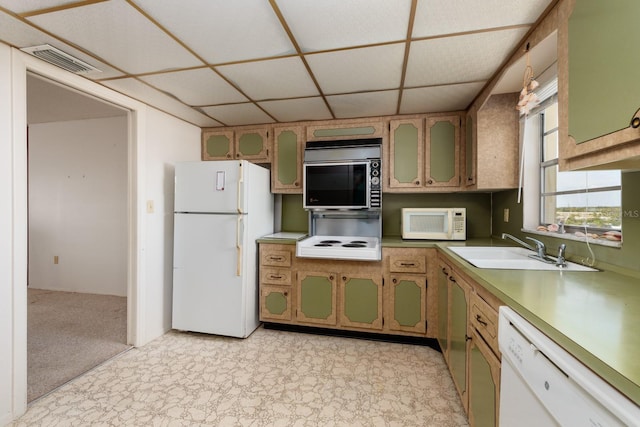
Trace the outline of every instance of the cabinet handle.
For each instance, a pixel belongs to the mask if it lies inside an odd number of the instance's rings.
[[[472,337],[465,334],[465,341],[468,341],[472,339]]]
[[[472,181],[473,177],[468,177],[468,179],[467,177],[468,181]]]
[[[284,261],[284,257],[280,256],[270,256],[268,259],[271,261]]]
[[[640,127],[640,117],[634,117],[631,122],[631,124],[632,128],[636,128]]]
[[[270,275],[269,278],[272,279],[281,279],[284,277],[280,275]]]
[[[481,316],[478,314],[476,314],[476,321],[482,325],[486,327],[488,325],[486,321],[482,320]]]
[[[401,262],[400,265],[404,267],[415,267],[416,265],[416,263],[412,262]]]
[[[448,276],[449,280],[455,283],[457,283],[454,277],[452,276]]]
[[[441,269],[444,275],[448,277],[449,275],[449,274],[446,269],[447,268],[442,267],[444,268]]]

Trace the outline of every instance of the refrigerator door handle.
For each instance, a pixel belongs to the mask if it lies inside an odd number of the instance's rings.
[[[236,239],[237,259],[237,266],[236,275],[241,277],[242,265],[242,236],[243,228],[242,226],[243,216],[239,215],[237,219]]]
[[[244,176],[242,164],[241,162],[240,164],[239,171],[239,175],[237,185],[237,210],[238,214],[244,214],[243,210],[244,206],[243,207],[243,202]]]

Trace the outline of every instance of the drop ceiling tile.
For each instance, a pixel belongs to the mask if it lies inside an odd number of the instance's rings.
[[[310,96],[319,95],[316,87],[299,57],[284,58],[245,63],[216,67],[218,71],[236,85],[249,97],[254,100],[262,100]]]
[[[258,104],[267,111],[280,122],[291,122],[309,120],[327,120],[332,119],[331,114],[322,98],[320,97],[313,97],[309,98],[303,98],[279,100],[259,102]]]
[[[393,1],[383,0],[326,0],[313,2],[296,0],[276,0],[284,17],[300,47],[303,52],[323,50],[402,40],[406,39],[411,5],[411,0],[397,0]]]
[[[92,4],[77,8],[67,9],[28,18],[31,22],[65,39],[94,53],[115,66],[133,74],[197,66],[203,64],[199,60],[131,6],[123,0],[111,0],[111,1]]]
[[[134,0],[141,7],[163,26],[185,43],[208,62],[212,64],[285,55],[295,53],[295,49],[268,1],[262,0],[245,0],[239,1],[217,0],[189,0],[188,5],[177,8],[175,0]]]
[[[211,69],[207,67],[198,69],[181,71],[151,75],[140,78],[153,86],[161,90],[169,93],[176,97],[188,105],[209,105],[231,103],[245,102],[249,100]]]
[[[307,55],[306,59],[322,90],[326,94],[336,94],[363,91],[371,91],[398,88],[400,84],[405,45],[403,42],[389,45]]]
[[[0,0],[0,6],[12,11],[13,12],[19,14],[30,11],[35,11],[65,5],[77,2],[77,0]]]
[[[495,31],[459,36],[425,40],[412,43],[409,56],[405,80],[406,86],[413,87],[486,80],[491,77],[521,40],[528,30],[526,28]]]
[[[171,114],[197,126],[204,127],[215,126],[219,126],[220,123],[200,112],[183,104],[175,99],[134,78],[125,78],[101,82],[102,84],[139,101],[147,104],[167,113]]]
[[[253,124],[258,124],[273,123],[274,120],[252,103],[244,103],[242,104],[235,104],[219,106],[205,107],[201,108],[204,112],[227,126],[233,126]]]
[[[400,114],[410,114],[453,111],[465,110],[484,86],[485,82],[470,83],[451,85],[409,89],[404,90],[401,103]]]
[[[101,71],[82,74],[82,76],[92,80],[122,76],[123,73],[100,61],[82,52],[75,48],[61,42],[41,31],[7,14],[0,13],[0,39],[10,45],[20,48],[48,44],[65,52],[95,67]]]
[[[396,114],[399,90],[389,90],[391,91],[370,92],[351,94],[328,96],[327,99],[336,118],[347,118],[368,117],[390,115]]]
[[[413,38],[470,31],[507,26],[529,24],[533,24],[552,0],[512,0],[508,1],[500,0],[418,0],[413,30]]]

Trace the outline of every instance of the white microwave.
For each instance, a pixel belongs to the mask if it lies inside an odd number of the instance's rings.
[[[466,208],[403,208],[401,217],[402,225],[402,239],[449,240],[466,240]]]

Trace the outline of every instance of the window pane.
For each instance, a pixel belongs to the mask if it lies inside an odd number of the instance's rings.
[[[544,136],[543,137],[543,161],[546,161],[558,158],[558,132],[553,132]]]
[[[543,132],[546,133],[553,129],[558,127],[558,104],[554,103],[548,107],[544,110],[544,125]]]
[[[558,168],[557,164],[552,166],[544,167],[543,170],[543,180],[544,178],[543,187],[543,193],[556,192],[557,190],[557,186]]]
[[[543,197],[543,221],[546,223],[556,223],[562,221],[567,225],[594,227],[620,229],[621,225],[621,190],[587,193]]]
[[[572,171],[570,172],[558,172],[558,184],[557,191],[569,191],[583,189],[590,189],[614,186],[621,186],[621,180],[620,171]]]

